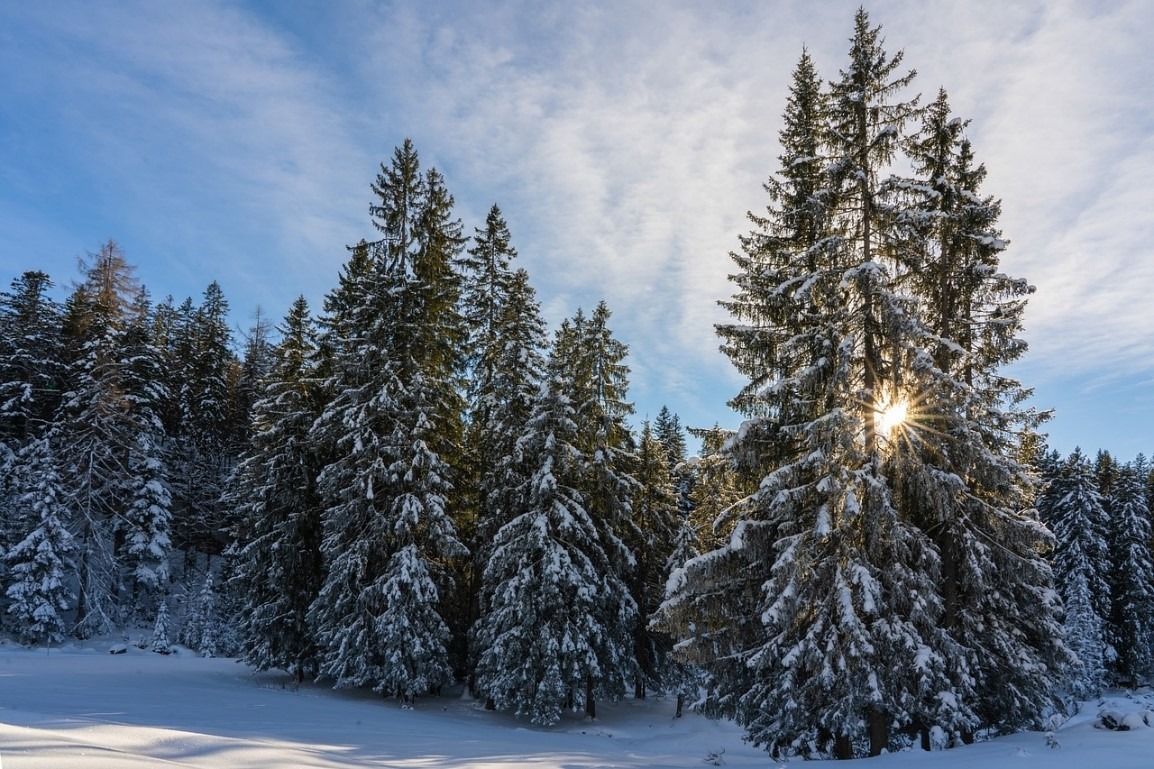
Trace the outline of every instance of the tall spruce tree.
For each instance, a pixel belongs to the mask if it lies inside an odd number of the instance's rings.
[[[12,282],[10,291],[0,293],[0,439],[15,450],[31,439],[42,434],[50,423],[58,403],[64,374],[61,345],[61,308],[48,294],[53,284],[48,275],[39,271],[28,271]]]
[[[293,302],[281,328],[282,340],[271,352],[272,362],[260,397],[253,406],[252,444],[231,481],[228,496],[236,522],[235,574],[229,584],[242,603],[239,626],[243,659],[258,669],[282,668],[292,673],[298,682],[317,675],[320,654],[307,618],[309,607],[318,594],[324,577],[321,543],[323,506],[315,483],[322,464],[309,435],[312,427],[323,406],[315,371],[316,331],[303,296]]]
[[[60,642],[67,628],[66,613],[71,607],[74,596],[69,585],[73,569],[71,561],[75,546],[67,525],[71,516],[64,501],[65,489],[55,455],[47,436],[32,441],[20,452],[16,500],[21,531],[19,540],[5,554],[5,563],[10,572],[6,594],[10,602],[7,611],[14,619],[14,631],[25,644]]]
[[[466,438],[469,472],[465,484],[459,484],[455,495],[471,495],[473,514],[462,530],[472,553],[468,572],[457,589],[458,601],[468,601],[468,610],[462,613],[473,626],[479,617],[484,572],[497,531],[514,517],[518,492],[524,482],[523,467],[517,460],[517,443],[524,431],[540,386],[547,343],[544,322],[526,271],[511,267],[516,255],[506,223],[495,204],[490,211],[484,229],[478,229],[464,262],[465,288],[462,298],[463,314],[469,328],[469,417]],[[479,651],[475,647],[468,656],[474,662]]]
[[[229,305],[219,284],[214,281],[206,288],[201,305],[194,308],[189,301],[180,309],[181,321],[175,344],[176,356],[180,370],[177,398],[180,420],[171,464],[172,486],[178,511],[174,528],[177,541],[186,552],[186,563],[191,566],[196,553],[218,555],[227,544],[227,524],[221,500],[226,482],[234,467],[236,446],[232,438],[235,427],[230,421],[239,364],[232,350],[232,335],[228,320]]]
[[[1065,607],[1065,640],[1077,658],[1069,670],[1067,683],[1071,693],[1080,698],[1097,696],[1105,685],[1106,665],[1113,657],[1113,648],[1107,645],[1105,616],[1110,603],[1107,518],[1097,486],[1092,465],[1078,448],[1065,461],[1053,509],[1050,514],[1056,545],[1054,553],[1054,571],[1058,589]]]
[[[321,674],[344,686],[371,685],[410,704],[414,697],[450,681],[447,627],[440,613],[446,560],[466,555],[448,509],[453,470],[462,430],[463,401],[459,389],[463,327],[457,307],[461,282],[454,263],[462,242],[459,223],[452,218],[452,200],[436,170],[420,173],[416,151],[407,140],[377,177],[370,213],[383,239],[356,247],[342,282],[329,304],[335,310],[326,344],[333,366],[326,387],[335,396],[314,426],[314,439],[333,452],[317,483],[326,507],[322,547],[328,573],[309,614],[321,651]]]
[[[1115,478],[1111,502],[1111,571],[1112,625],[1115,629],[1115,645],[1117,656],[1112,667],[1116,678],[1122,684],[1136,686],[1154,671],[1154,562],[1151,555],[1151,513],[1146,495],[1145,480],[1148,469],[1142,456],[1134,462],[1120,467]]]
[[[923,112],[920,130],[905,143],[914,178],[892,182],[889,210],[895,215],[895,264],[902,284],[920,300],[918,312],[927,335],[924,346],[905,368],[910,413],[898,436],[901,446],[889,468],[904,516],[930,534],[941,558],[942,648],[955,689],[970,713],[950,736],[968,741],[976,724],[1008,731],[1038,725],[1057,683],[1053,674],[1066,660],[1051,590],[1052,577],[1042,555],[1052,545],[1031,507],[1037,489],[1026,459],[1040,416],[1022,405],[1031,392],[1000,371],[1027,349],[1020,336],[1025,298],[1034,290],[1024,280],[1001,273],[998,258],[1007,245],[996,226],[1001,203],[981,190],[987,170],[976,161],[965,132],[968,122],[953,116],[944,89]]]
[[[117,547],[118,530],[134,495],[127,490],[142,487],[137,476],[140,436],[154,428],[147,410],[140,408],[136,350],[124,344],[126,331],[137,322],[139,287],[132,268],[115,242],[108,241],[86,266],[84,279],[68,300],[66,312],[67,344],[74,353],[69,367],[70,389],[64,394],[56,421],[57,457],[72,470],[65,478],[67,486],[65,500],[71,514],[69,525],[75,537],[78,590],[75,633],[82,638],[108,631],[123,619],[120,580],[123,553]]]
[[[736,526],[728,546],[689,562],[674,580],[662,618],[685,631],[702,618],[682,644],[687,656],[712,663],[710,704],[745,723],[751,739],[777,753],[879,754],[903,730],[963,741],[981,724],[1006,729],[1037,722],[1048,703],[1056,669],[1065,661],[1047,567],[1040,554],[1050,540],[1028,507],[1034,486],[1021,460],[1037,419],[1017,406],[1027,392],[997,371],[1025,348],[1018,336],[1025,284],[996,273],[996,255],[1004,246],[992,227],[998,207],[977,192],[984,170],[974,166],[942,96],[918,140],[904,141],[906,123],[920,114],[916,99],[899,99],[914,73],[900,73],[901,55],[886,55],[878,28],[859,10],[847,66],[825,97],[806,54],[797,67],[786,111],[780,171],[767,185],[771,204],[735,257],[737,293],[728,306],[736,322],[719,327],[725,350],[751,382],[732,403],[750,418],[725,449],[742,472],[763,476],[754,493],[735,509]],[[941,174],[914,185],[887,178],[902,148],[918,174],[942,160]],[[728,596],[727,609],[711,605],[720,588]],[[761,623],[740,623],[751,612]]]
[[[933,649],[935,554],[922,533],[901,518],[881,467],[884,436],[876,423],[877,404],[891,393],[901,357],[916,339],[907,304],[893,292],[884,256],[878,175],[891,156],[910,104],[888,101],[910,76],[892,77],[901,59],[886,56],[864,13],[859,13],[851,46],[851,64],[826,98],[806,53],[796,68],[782,136],[781,174],[766,186],[772,202],[764,217],[752,217],[759,230],[743,240],[735,300],[727,304],[739,323],[719,327],[727,354],[752,381],[732,403],[752,418],[731,443],[731,451],[751,470],[767,471],[758,491],[748,498],[730,543],[719,553],[692,561],[681,576],[670,608],[700,606],[695,586],[737,581],[730,601],[762,619],[743,632],[726,631],[737,663],[718,667],[713,682],[716,707],[745,723],[751,739],[777,753],[831,752],[838,757],[852,757],[855,743],[868,739],[871,755],[888,746],[890,724],[905,726],[930,692],[948,690],[940,656],[915,659],[917,652]]]
[[[130,501],[118,523],[118,538],[122,542],[119,560],[127,570],[126,609],[139,620],[153,616],[169,582],[171,510],[172,503],[164,452],[165,435],[161,415],[167,394],[161,373],[162,356],[153,344],[151,305],[146,291],[142,287],[135,298],[120,341],[122,358],[125,362],[123,388],[136,430],[127,468],[129,475],[124,491]]]
[[[618,577],[598,523],[591,514],[579,488],[587,471],[584,455],[578,445],[580,434],[575,407],[567,394],[570,359],[565,345],[554,345],[546,377],[517,450],[526,475],[517,499],[516,516],[498,530],[484,572],[481,615],[473,633],[478,656],[476,690],[500,708],[509,708],[539,724],[556,723],[568,702],[591,715],[598,696],[620,694],[632,673],[632,649],[625,629],[635,621],[636,607],[624,582]]]
[[[612,313],[602,300],[588,318],[579,309],[570,323],[562,325],[556,336],[553,352],[555,359],[569,362],[570,370],[563,380],[578,430],[574,444],[581,453],[583,472],[577,483],[587,510],[599,532],[599,537],[616,579],[628,585],[636,566],[636,558],[629,543],[640,541],[641,535],[633,516],[632,501],[638,485],[632,473],[636,463],[635,447],[626,420],[634,409],[628,399],[627,347],[614,336],[608,324]],[[632,612],[628,614],[614,613],[600,620],[615,646],[612,656],[606,659],[600,677],[591,683],[585,702],[586,712],[595,718],[595,695],[615,700],[624,694],[624,683],[636,677],[636,660],[631,651],[639,618]]]
[[[649,625],[649,620],[663,600],[675,550],[685,537],[684,517],[679,509],[677,492],[668,452],[651,427],[649,421],[644,421],[639,435],[634,475],[637,484],[632,506],[634,539],[628,543],[635,556],[635,564],[629,576],[630,590],[638,606],[638,621],[634,630],[634,652],[637,663],[637,672],[634,683],[634,698],[643,700],[650,690],[662,691],[665,683],[672,680],[671,640],[668,633],[654,631]]]

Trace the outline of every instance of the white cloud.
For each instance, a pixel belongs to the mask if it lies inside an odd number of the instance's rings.
[[[481,222],[491,202],[499,202],[552,321],[606,297],[619,335],[633,347],[635,393],[650,413],[664,400],[694,423],[711,422],[740,383],[718,350],[712,324],[724,318],[715,302],[730,295],[728,253],[748,227],[744,212],[765,206],[760,185],[776,163],[778,121],[793,64],[805,44],[828,79],[843,66],[857,1],[544,3],[511,0],[497,3],[349,3],[264,9],[226,3],[73,5],[74,13],[8,9],[1,13],[21,29],[0,64],[27,63],[32,85],[57,101],[48,111],[69,124],[70,156],[80,162],[81,189],[121,198],[98,201],[99,221],[133,230],[142,247],[197,286],[218,277],[239,309],[262,301],[275,316],[298,291],[316,298],[333,284],[344,245],[367,231],[368,184],[378,163],[406,136],[413,138],[424,162],[444,170],[468,228]],[[944,84],[958,113],[971,118],[976,152],[989,166],[988,192],[1005,199],[1004,228],[1012,243],[1004,266],[1039,285],[1026,320],[1035,359],[1059,360],[1066,370],[1150,365],[1154,272],[1148,253],[1154,123],[1145,93],[1154,73],[1143,32],[1154,27],[1154,7],[1144,3],[881,0],[870,4],[872,19],[884,26],[888,50],[906,49],[906,65],[919,70],[916,89],[931,95]],[[0,219],[14,220],[17,207],[0,197]],[[93,245],[108,234],[128,239],[118,227],[89,235]],[[144,263],[141,276],[152,285],[156,268]]]

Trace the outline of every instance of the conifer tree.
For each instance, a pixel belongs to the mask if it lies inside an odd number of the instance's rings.
[[[0,293],[0,439],[16,451],[27,441],[42,434],[50,422],[58,403],[64,374],[61,344],[61,308],[47,295],[53,284],[48,275],[39,271],[29,271],[12,281],[11,291]]]
[[[231,452],[238,456],[247,449],[251,436],[252,421],[255,404],[261,397],[265,381],[273,365],[274,344],[271,338],[273,330],[271,323],[258,305],[253,317],[253,321],[245,337],[244,354],[239,366],[233,368],[237,380],[234,386],[230,387],[231,396],[228,421],[232,429],[229,436]]]
[[[466,274],[461,310],[469,329],[469,415],[466,443],[468,450],[468,475],[456,489],[455,496],[472,496],[473,516],[460,527],[472,553],[467,573],[459,577],[458,601],[468,601],[468,611],[457,611],[473,625],[478,620],[483,574],[496,532],[515,515],[517,491],[524,482],[523,469],[515,457],[517,442],[524,433],[544,368],[543,352],[547,346],[544,322],[526,271],[511,267],[516,256],[506,222],[495,204],[489,212],[484,229],[477,229],[467,257],[461,262]],[[469,656],[476,658],[475,648]]]
[[[998,206],[977,191],[985,170],[976,166],[942,95],[917,140],[903,141],[905,124],[920,114],[916,99],[899,99],[914,75],[883,50],[879,29],[859,10],[847,67],[825,95],[805,53],[796,70],[784,121],[780,170],[767,186],[771,204],[735,257],[737,293],[727,305],[736,322],[719,327],[725,350],[750,382],[732,403],[750,418],[725,448],[741,473],[762,480],[730,517],[736,521],[729,545],[690,562],[675,577],[662,617],[684,630],[703,620],[681,646],[688,656],[712,663],[710,704],[746,723],[750,738],[778,753],[827,753],[848,759],[865,746],[875,756],[902,730],[963,741],[982,723],[1009,730],[1036,722],[1049,703],[1056,669],[1065,661],[1043,551],[1049,540],[1028,507],[1034,489],[1021,457],[1037,419],[1017,405],[1029,393],[997,371],[1025,348],[1018,336],[1025,284],[996,273],[996,254],[1005,246],[993,228]],[[925,179],[906,184],[885,177],[902,148]]]
[[[186,553],[186,564],[191,565],[195,552],[218,556],[227,542],[224,509],[220,503],[226,482],[235,461],[231,436],[235,428],[230,422],[233,389],[239,364],[231,350],[232,336],[228,321],[229,305],[219,284],[214,281],[205,290],[202,304],[195,308],[187,301],[180,310],[181,322],[175,349],[181,372],[177,399],[180,423],[171,469],[173,476],[172,487],[179,511],[174,529],[177,541]]]
[[[25,535],[5,553],[5,561],[10,573],[6,594],[9,600],[8,613],[14,617],[16,633],[24,643],[33,644],[40,641],[60,642],[66,629],[64,614],[70,607],[74,595],[69,587],[74,549],[73,539],[67,527],[69,512],[64,502],[64,488],[55,455],[47,438],[40,438],[27,445],[20,453],[18,508],[22,513]]]
[[[118,559],[128,570],[128,609],[141,617],[150,616],[155,610],[155,604],[167,587],[169,576],[171,502],[164,448],[165,437],[161,414],[167,394],[160,371],[162,363],[161,355],[152,343],[151,306],[145,289],[141,288],[134,300],[119,342],[122,358],[125,362],[122,388],[136,429],[127,465],[129,476],[125,485],[125,494],[130,500],[118,523],[119,539],[122,543]]]
[[[686,435],[678,416],[669,410],[667,406],[663,406],[654,422],[653,432],[665,451],[677,498],[678,509],[687,526],[694,509],[691,497],[694,481],[694,475],[690,466],[687,453]]]
[[[1007,731],[1037,725],[1057,683],[1050,672],[1062,668],[1065,658],[1055,606],[1049,599],[1052,578],[1041,554],[1051,546],[1030,507],[1037,492],[1025,458],[1041,418],[1021,405],[1031,393],[999,370],[1026,351],[1020,332],[1025,299],[1033,290],[1026,281],[1003,274],[998,259],[1006,244],[996,226],[1001,203],[981,190],[987,170],[976,161],[965,132],[968,122],[953,116],[944,89],[937,97],[922,113],[921,130],[905,144],[915,175],[910,181],[892,181],[896,265],[901,282],[920,299],[918,312],[927,335],[923,349],[905,368],[909,415],[898,433],[900,449],[889,468],[904,514],[932,537],[941,559],[942,642],[957,696],[970,705],[974,719],[955,736],[967,741],[976,722]],[[987,547],[991,538],[1003,543],[997,550]]]
[[[142,432],[137,437],[129,488],[125,490],[131,495],[131,501],[124,513],[121,527],[124,542],[121,560],[127,568],[133,607],[139,612],[149,610],[162,594],[169,581],[169,558],[172,544],[169,535],[171,498],[166,482],[166,473],[160,456],[161,452],[153,434]]]
[[[689,432],[701,441],[700,456],[690,458],[687,463],[690,476],[689,507],[690,521],[697,537],[697,546],[703,552],[715,550],[727,541],[735,524],[736,504],[749,493],[743,478],[739,477],[732,458],[722,451],[732,436],[732,431],[728,431],[715,424],[712,428],[690,428]]]
[[[577,486],[586,472],[584,456],[577,445],[579,434],[575,408],[566,394],[564,345],[554,345],[547,376],[517,450],[526,468],[515,517],[498,531],[484,573],[481,616],[473,632],[477,650],[476,690],[499,708],[509,708],[539,724],[555,724],[567,702],[591,715],[597,696],[620,694],[632,672],[632,648],[620,629],[630,627],[636,616],[636,606],[613,567],[598,528]]]
[[[205,657],[215,657],[218,652],[218,642],[221,630],[219,615],[217,609],[217,597],[212,572],[210,568],[206,573],[201,589],[193,601],[191,609],[185,620],[181,636],[182,642]]]
[[[56,422],[58,455],[62,464],[70,467],[65,500],[70,510],[70,527],[75,537],[78,589],[75,633],[82,638],[105,632],[121,621],[121,606],[118,600],[121,560],[116,545],[116,532],[129,503],[124,492],[135,478],[133,465],[139,435],[153,427],[135,399],[134,356],[125,354],[124,333],[138,310],[139,287],[132,268],[115,242],[108,241],[86,266],[84,280],[68,300],[66,318],[70,346],[74,352],[69,371],[70,389],[64,395]]]
[[[317,675],[319,651],[307,620],[308,608],[319,592],[325,570],[321,555],[322,504],[315,484],[322,460],[308,437],[322,406],[315,368],[316,338],[307,303],[302,296],[294,302],[281,328],[282,340],[272,351],[272,367],[263,386],[262,397],[253,405],[253,443],[230,483],[228,495],[237,521],[235,555],[236,573],[230,583],[242,602],[239,620],[242,654],[247,662],[262,671],[276,666],[291,672],[299,682]]]
[[[167,604],[166,600],[159,601],[151,645],[152,652],[163,654],[169,654],[171,650],[171,643],[169,639],[169,618]]]
[[[590,517],[598,528],[599,536],[615,577],[628,585],[637,564],[629,543],[640,541],[642,536],[633,517],[632,501],[639,485],[632,474],[636,462],[635,447],[626,420],[634,409],[628,399],[627,347],[614,336],[609,326],[610,310],[602,300],[588,318],[580,309],[569,324],[563,324],[555,339],[553,354],[558,361],[569,361],[570,371],[562,380],[578,427],[575,443],[582,456],[583,472],[577,484]],[[590,690],[585,703],[588,715],[596,717],[594,693],[615,700],[623,694],[620,682],[636,677],[636,661],[632,654],[615,654],[615,666],[602,671],[602,678]],[[626,624],[619,624],[617,614],[602,619],[605,629],[613,634],[612,642],[624,649],[632,647],[637,630],[633,624],[641,619],[633,613]]]
[[[890,288],[890,274],[881,261],[878,174],[892,153],[897,130],[912,108],[907,103],[887,101],[909,78],[891,76],[901,61],[881,52],[876,31],[859,12],[851,49],[851,64],[826,100],[807,54],[796,68],[782,136],[781,176],[766,185],[772,202],[765,217],[751,217],[759,229],[743,241],[737,296],[727,305],[739,323],[719,327],[727,352],[751,382],[732,403],[752,418],[734,439],[731,450],[749,469],[769,472],[746,503],[728,547],[691,562],[679,577],[668,611],[700,610],[707,598],[694,592],[705,584],[709,593],[727,582],[729,616],[718,618],[730,625],[736,616],[760,616],[763,621],[726,629],[727,663],[713,670],[715,707],[746,723],[750,739],[782,754],[831,751],[836,757],[852,757],[854,742],[868,738],[872,755],[888,746],[890,724],[904,725],[928,693],[948,689],[941,659],[932,653],[915,665],[913,651],[933,649],[935,557],[924,536],[900,517],[880,464],[883,435],[876,422],[875,404],[889,393],[899,360],[917,333],[908,324],[909,308]],[[815,149],[832,154],[827,180]],[[705,660],[710,640],[696,642]]]
[[[635,564],[629,579],[631,593],[638,605],[639,620],[634,629],[634,652],[638,668],[634,686],[634,698],[643,700],[649,690],[661,690],[670,676],[670,660],[671,642],[668,634],[651,630],[648,621],[661,604],[670,572],[670,561],[679,542],[679,536],[684,537],[683,517],[678,508],[678,500],[668,453],[646,420],[642,426],[637,448],[635,477],[637,488],[632,504],[632,514],[636,539],[629,544],[635,556]]]
[[[325,388],[335,396],[315,425],[314,438],[332,457],[319,476],[318,487],[326,506],[322,548],[328,573],[309,614],[322,653],[321,674],[344,686],[373,685],[377,691],[400,697],[403,703],[452,679],[445,646],[448,632],[440,611],[445,561],[468,553],[459,540],[449,510],[453,465],[461,438],[463,406],[459,385],[463,328],[458,311],[460,281],[454,262],[461,243],[459,222],[451,218],[452,200],[436,170],[420,173],[416,152],[408,141],[394,152],[391,167],[382,166],[373,190],[377,200],[369,207],[383,240],[355,248],[344,278],[328,305],[335,309],[324,344],[332,369]]]
[[[687,458],[686,438],[678,416],[663,405],[653,425],[653,431],[657,440],[661,443],[667,455],[670,471],[674,472],[677,466]]]
[[[1066,642],[1077,657],[1068,674],[1068,683],[1071,693],[1080,698],[1096,696],[1105,684],[1105,667],[1113,656],[1113,648],[1107,645],[1105,612],[1109,608],[1110,597],[1106,535],[1107,521],[1091,464],[1078,448],[1066,460],[1060,483],[1060,493],[1051,514],[1056,547],[1054,553],[1054,571],[1058,589],[1065,607],[1065,628]]]
[[[1119,468],[1113,485],[1111,538],[1113,559],[1111,572],[1112,624],[1115,629],[1117,656],[1113,666],[1116,678],[1121,683],[1134,686],[1154,672],[1154,562],[1151,555],[1151,514],[1146,496],[1144,479],[1148,472],[1143,456]]]

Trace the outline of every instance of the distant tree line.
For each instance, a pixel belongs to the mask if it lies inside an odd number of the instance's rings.
[[[222,289],[212,282],[200,302],[153,302],[114,241],[93,254],[62,304],[44,272],[25,272],[0,297],[0,545],[5,629],[31,644],[146,627],[157,652],[177,643],[342,687],[366,687],[405,704],[459,681],[486,704],[549,725],[571,709],[595,716],[597,701],[657,693],[737,721],[773,755],[848,758],[916,744],[931,750],[1030,726],[1110,683],[1137,684],[1152,674],[1151,473],[1145,462],[1047,454],[1027,389],[1000,371],[1027,349],[1019,334],[1029,284],[1000,272],[999,202],[981,190],[985,174],[943,89],[927,106],[906,92],[912,81],[862,9],[856,14],[847,67],[827,84],[803,51],[786,101],[778,169],[765,184],[769,201],[734,257],[732,320],[717,327],[723,350],[749,382],[730,403],[747,418],[738,430],[691,429],[702,450],[687,457],[685,429],[669,409],[634,429],[626,345],[613,334],[607,305],[577,311],[550,333],[499,207],[467,237],[443,178],[406,140],[378,170],[368,210],[377,236],[353,245],[319,313],[298,298],[275,330],[261,315],[237,345]]]

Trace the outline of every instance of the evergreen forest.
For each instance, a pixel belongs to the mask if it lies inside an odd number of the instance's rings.
[[[665,695],[678,716],[688,707],[735,720],[774,757],[854,758],[912,746],[938,750],[991,735],[1038,727],[1109,686],[1138,686],[1154,677],[1154,468],[1147,459],[1051,452],[1029,389],[1005,372],[1026,351],[1021,322],[1032,285],[1001,270],[1000,201],[983,189],[986,172],[943,88],[923,101],[901,54],[887,52],[880,27],[859,9],[842,67],[824,75],[805,50],[792,71],[775,164],[732,259],[728,320],[717,327],[721,349],[747,384],[730,401],[742,424],[686,427],[670,407],[638,425],[629,396],[629,352],[605,303],[581,309],[550,329],[499,206],[467,232],[445,178],[406,139],[379,168],[367,196],[374,239],[353,244],[320,308],[299,297],[278,323],[258,313],[243,334],[230,327],[230,304],[214,281],[198,300],[154,300],[117,242],[104,242],[66,285],[35,269],[12,279],[0,304],[0,629],[30,646],[119,633],[162,654],[177,645],[340,687],[366,687],[405,706],[459,684],[490,708],[550,726],[571,710],[596,718],[597,702]]]

